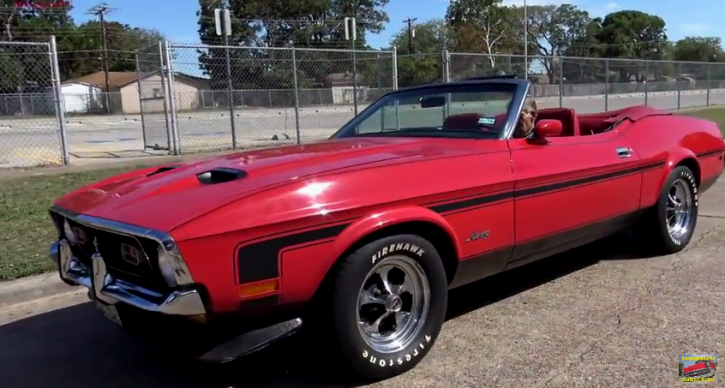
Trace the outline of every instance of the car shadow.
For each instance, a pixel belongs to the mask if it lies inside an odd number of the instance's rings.
[[[70,387],[79,388],[111,387],[148,388],[173,387],[178,388],[283,387],[355,387],[363,384],[352,380],[342,372],[329,372],[336,369],[331,355],[321,354],[315,349],[300,347],[295,340],[289,340],[266,349],[252,356],[224,365],[207,365],[182,356],[166,348],[149,343],[107,322],[89,302],[20,320],[0,327],[0,373],[3,377],[2,387],[42,388],[52,385],[58,388]],[[448,319],[454,319],[463,315],[608,259],[633,259],[642,257],[633,246],[631,239],[624,235],[619,235],[450,291]],[[181,343],[185,340],[183,334],[169,332]]]

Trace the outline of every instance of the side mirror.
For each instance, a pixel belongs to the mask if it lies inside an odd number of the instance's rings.
[[[542,119],[537,122],[534,129],[535,134],[537,138],[555,137],[559,136],[563,130],[563,125],[560,120],[548,119]]]

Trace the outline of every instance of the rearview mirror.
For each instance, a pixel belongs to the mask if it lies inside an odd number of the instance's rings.
[[[537,122],[534,129],[535,134],[537,138],[555,137],[559,136],[563,130],[563,125],[560,120],[548,119],[542,119]]]
[[[420,98],[420,104],[421,108],[428,108],[441,107],[445,105],[446,101],[445,97],[443,96],[427,96],[429,97],[424,97]]]

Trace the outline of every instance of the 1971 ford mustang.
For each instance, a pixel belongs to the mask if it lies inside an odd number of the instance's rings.
[[[717,180],[724,168],[725,142],[715,123],[638,106],[604,113],[580,114],[565,108],[539,110],[533,136],[519,139],[512,136],[530,87],[526,80],[496,78],[428,85],[390,92],[351,119],[328,140],[317,143],[242,152],[206,160],[141,169],[86,186],[57,199],[50,210],[59,237],[50,250],[65,283],[87,287],[90,299],[114,322],[143,329],[158,319],[167,325],[188,324],[188,339],[197,328],[216,335],[197,355],[201,360],[222,363],[247,355],[301,329],[318,328],[315,343],[328,359],[340,360],[361,378],[376,380],[392,377],[413,368],[433,347],[446,315],[448,290],[593,241],[631,225],[646,247],[663,254],[678,252],[688,244],[697,224],[699,196]]]

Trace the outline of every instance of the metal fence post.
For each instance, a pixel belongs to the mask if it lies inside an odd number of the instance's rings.
[[[563,101],[564,89],[563,78],[564,80],[563,73],[563,57],[559,57],[559,102],[560,108],[563,107]]]
[[[173,140],[173,134],[172,125],[170,121],[169,111],[170,111],[168,98],[169,94],[167,78],[167,71],[165,63],[164,42],[159,41],[159,58],[161,85],[164,96],[163,101],[164,115],[164,119],[166,127],[167,137],[167,146],[170,154],[177,154],[175,144]]]
[[[397,57],[397,47],[393,45],[392,52],[392,72],[393,90],[398,90],[398,78]]]
[[[65,113],[61,88],[60,75],[57,52],[56,38],[53,34],[50,38],[50,48],[49,59],[51,63],[51,72],[53,85],[54,101],[56,116],[58,122],[61,147],[61,156],[63,165],[67,165],[70,163],[69,154]]]
[[[609,86],[609,60],[605,58],[605,108],[605,112],[608,111],[608,106]]]
[[[301,143],[300,121],[299,112],[299,90],[298,83],[297,66],[296,49],[292,47],[292,65],[293,77],[294,99],[295,128],[296,130],[297,145]]]
[[[706,64],[707,72],[707,77],[706,102],[706,106],[710,107],[710,99],[711,79],[711,69],[712,63],[708,63]]]
[[[357,72],[357,63],[356,65],[357,60],[355,46],[355,39],[353,36],[352,43],[353,41],[352,54],[352,66],[353,88],[353,97],[354,111],[354,115],[357,116],[358,112],[358,95]]]
[[[230,122],[231,126],[232,144],[233,149],[237,149],[237,141],[235,124],[234,111],[234,107],[233,84],[231,72],[231,63],[230,56],[229,39],[225,32],[224,36],[225,44],[226,74],[227,76],[227,97],[229,108]]]
[[[164,56],[162,59],[165,63],[167,77],[166,77],[168,93],[166,97],[168,100],[172,138],[174,146],[174,153],[178,155],[181,151],[177,122],[175,98],[175,92],[174,77],[170,51],[171,49],[170,45],[168,41],[164,41]]]
[[[142,74],[140,69],[141,69],[139,53],[139,50],[136,50],[135,57],[136,61],[137,77],[137,85],[139,101],[139,111],[141,118],[142,131],[142,135],[144,143],[144,147],[147,143],[146,126],[143,110],[143,101],[141,80]]]
[[[645,60],[645,70],[644,91],[644,104],[648,106],[648,88],[649,68],[649,60]]]
[[[680,110],[681,106],[681,91],[682,87],[680,79],[682,72],[682,65],[680,61],[677,66],[677,76],[678,78],[676,82],[677,84],[677,110]]]
[[[451,54],[449,50],[445,50],[445,61],[444,66],[445,82],[451,82],[450,66],[451,62]]]

